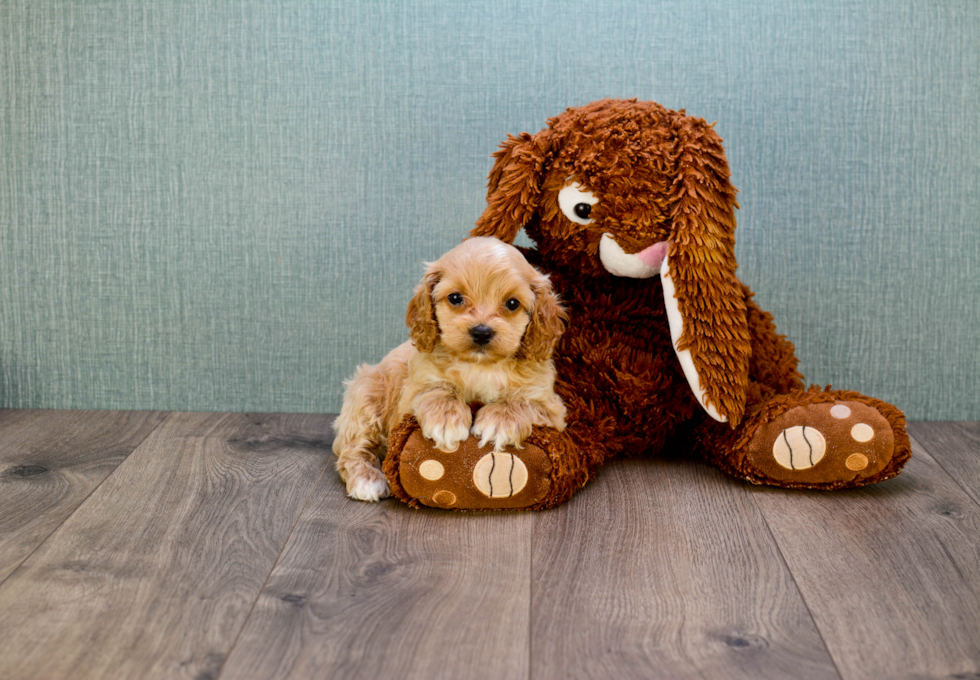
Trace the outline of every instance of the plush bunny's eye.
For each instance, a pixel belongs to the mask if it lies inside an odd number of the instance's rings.
[[[568,219],[577,224],[587,225],[593,222],[591,215],[593,206],[598,203],[598,199],[589,191],[583,188],[579,182],[573,182],[563,188],[558,195],[559,208]]]

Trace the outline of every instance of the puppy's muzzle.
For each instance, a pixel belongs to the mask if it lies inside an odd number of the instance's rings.
[[[491,341],[494,335],[494,331],[486,325],[479,325],[470,329],[469,333],[474,342],[481,347],[484,346]]]

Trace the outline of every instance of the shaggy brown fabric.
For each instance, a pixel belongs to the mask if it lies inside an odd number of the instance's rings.
[[[382,464],[382,470],[387,477],[392,495],[417,508],[421,506],[420,502],[406,492],[402,486],[399,471],[401,460],[401,454],[409,437],[421,428],[416,419],[410,415],[404,417],[400,424],[388,434],[387,451]]]
[[[792,344],[776,332],[771,315],[758,308],[749,290],[735,278],[734,233],[736,200],[720,138],[706,122],[649,102],[605,100],[561,113],[538,134],[509,137],[501,146],[489,177],[487,207],[471,234],[511,241],[523,227],[537,247],[524,253],[533,265],[549,274],[572,319],[556,350],[557,392],[568,408],[568,427],[562,434],[535,429],[533,442],[552,457],[551,492],[532,507],[548,507],[568,499],[611,455],[655,454],[669,447],[694,451],[728,473],[752,482],[795,488],[836,489],[882,481],[896,475],[911,455],[902,413],[892,405],[852,392],[805,390]],[[608,273],[600,260],[600,238],[609,233],[626,254],[638,253],[660,242],[668,242],[670,272],[684,325],[677,349],[689,350],[708,404],[729,420],[723,424],[710,418],[694,396],[672,345],[661,278],[622,278]],[[572,181],[578,182],[597,198],[585,226],[563,215],[557,194]],[[397,463],[385,461],[390,480],[397,475]],[[800,446],[806,446],[807,462],[801,462]],[[393,436],[391,447],[397,457],[398,442]]]

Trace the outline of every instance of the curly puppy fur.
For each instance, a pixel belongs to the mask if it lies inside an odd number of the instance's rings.
[[[534,425],[565,429],[565,407],[554,391],[555,371],[551,356],[567,322],[567,315],[553,291],[549,279],[531,266],[517,249],[494,238],[470,238],[429,266],[409,305],[406,316],[411,339],[388,354],[377,366],[361,365],[347,383],[343,408],[335,424],[337,469],[353,499],[376,501],[390,494],[378,460],[386,448],[389,434],[408,413],[416,416],[424,435],[442,451],[451,452],[471,434],[498,450],[510,446],[520,448]],[[474,417],[471,405],[480,405]]]

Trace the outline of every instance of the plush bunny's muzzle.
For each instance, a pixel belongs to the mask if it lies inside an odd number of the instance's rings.
[[[609,233],[603,233],[599,245],[600,260],[604,268],[610,273],[616,276],[641,279],[649,278],[660,273],[661,267],[668,251],[668,241],[659,242],[636,254],[627,254]]]

